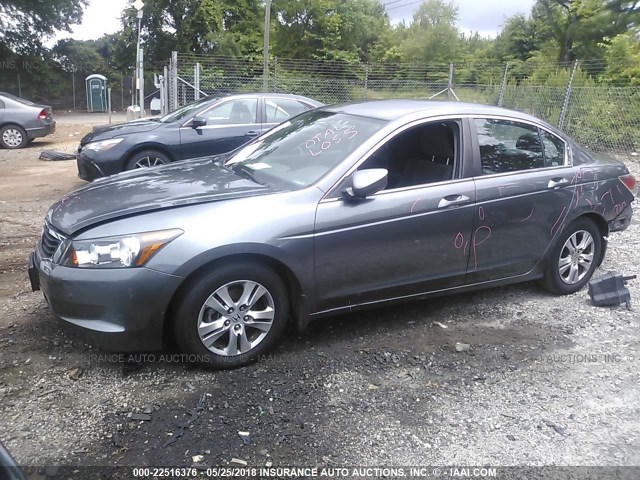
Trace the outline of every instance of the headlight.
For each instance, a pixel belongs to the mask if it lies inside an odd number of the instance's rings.
[[[91,142],[87,144],[82,148],[85,150],[92,150],[98,152],[102,151],[106,151],[110,149],[124,140],[124,138],[114,138],[107,140],[101,141]]]
[[[61,263],[66,266],[85,268],[116,268],[141,267],[161,249],[184,232],[179,229],[164,230],[112,237],[108,237],[86,240],[70,240]]]

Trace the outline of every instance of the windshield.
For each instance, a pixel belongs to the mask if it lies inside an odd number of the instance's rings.
[[[211,103],[219,98],[215,97],[206,97],[186,105],[157,120],[163,123],[171,123],[185,118],[199,109],[206,103]]]
[[[290,188],[303,188],[316,182],[341,162],[373,134],[384,126],[386,122],[382,120],[333,112],[313,110],[302,114],[283,123],[255,141],[239,149],[227,163],[235,172],[248,174],[257,182],[265,184],[285,185]]]

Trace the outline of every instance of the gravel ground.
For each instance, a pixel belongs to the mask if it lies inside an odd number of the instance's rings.
[[[586,290],[567,297],[553,297],[531,283],[352,314],[314,324],[302,335],[289,331],[281,347],[249,367],[217,373],[175,361],[175,352],[158,352],[152,357],[116,357],[100,352],[52,316],[40,293],[31,293],[26,275],[26,258],[39,236],[44,214],[54,199],[84,183],[76,178],[75,162],[45,162],[36,159],[40,150],[48,148],[72,151],[88,126],[65,119],[54,136],[20,151],[0,150],[0,437],[21,465],[121,466],[126,465],[238,465],[237,459],[256,466],[341,465],[640,465],[640,348],[637,311],[591,307]],[[609,252],[600,272],[611,270],[637,274],[640,224],[635,219],[627,231],[611,236]],[[630,284],[633,299],[640,299],[640,280]],[[472,345],[469,351],[456,352],[457,341]],[[640,167],[630,163],[631,170],[638,176]]]

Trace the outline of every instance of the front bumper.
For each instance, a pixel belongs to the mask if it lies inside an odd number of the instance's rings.
[[[85,330],[96,345],[107,350],[123,352],[132,351],[149,351],[161,349],[163,345],[165,320],[170,300],[183,279],[146,268],[114,269],[89,269],[71,268],[53,264],[50,260],[41,258],[37,249],[29,258],[29,277],[34,290],[41,290],[53,313],[65,321]]]
[[[124,170],[124,160],[117,154],[109,156],[110,152],[103,152],[102,154],[90,151],[84,150],[80,147],[77,153],[77,157],[78,177],[86,181],[90,181],[114,174],[119,173]]]

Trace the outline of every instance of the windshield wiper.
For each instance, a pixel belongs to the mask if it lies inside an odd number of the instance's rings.
[[[240,163],[238,163],[232,166],[231,165],[231,170],[238,175],[244,178],[246,178],[254,182],[259,184],[264,185],[263,183],[258,181],[255,177],[255,171],[249,167]]]

